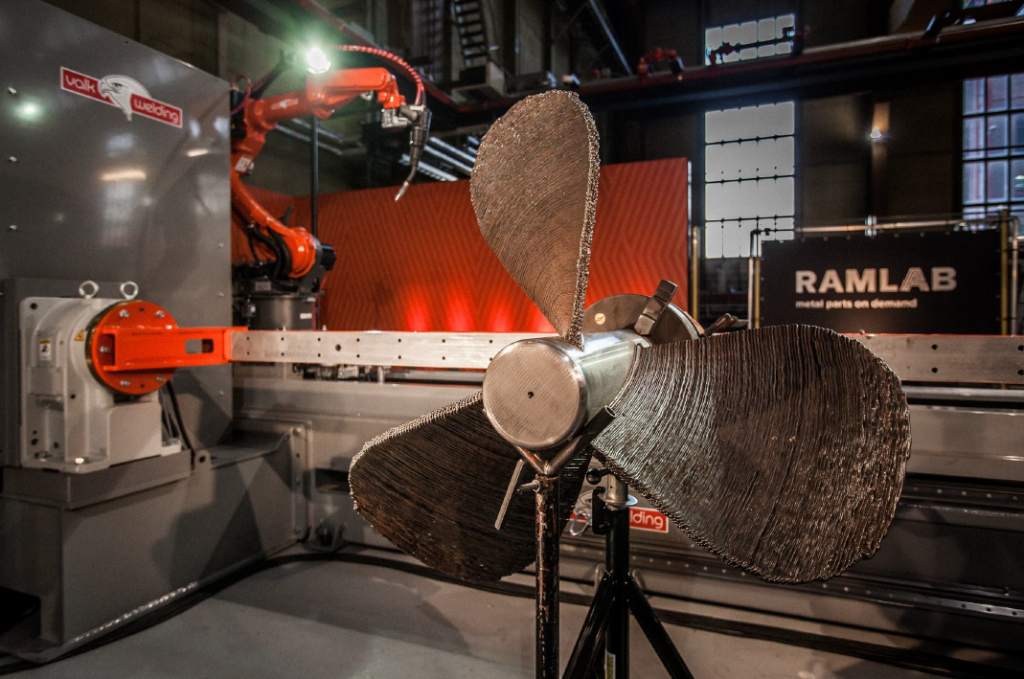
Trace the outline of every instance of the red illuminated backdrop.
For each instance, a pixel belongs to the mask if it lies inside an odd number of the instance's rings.
[[[339,262],[326,279],[321,321],[331,330],[508,331],[549,332],[553,330],[501,266],[480,235],[470,201],[468,181],[417,184],[396,204],[394,187],[321,195],[319,213],[320,240],[336,247]],[[674,301],[685,310],[687,302],[687,197],[688,163],[686,158],[602,166],[588,290],[588,303],[609,295],[632,292],[650,295],[663,277],[680,286]],[[293,225],[308,225],[310,208],[306,198],[295,199],[265,191],[253,191],[273,213],[280,214],[294,201]],[[246,240],[236,230],[231,243],[235,262],[248,257]]]

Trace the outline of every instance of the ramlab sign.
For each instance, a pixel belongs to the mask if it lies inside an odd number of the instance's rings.
[[[842,294],[910,292],[916,290],[924,292],[948,292],[956,289],[956,269],[952,267],[931,267],[930,272],[930,284],[923,267],[910,267],[899,283],[890,282],[890,270],[886,268],[846,269],[842,278],[837,269],[827,269],[821,277],[813,270],[797,270],[796,275],[796,293],[820,294],[831,291]]]
[[[808,324],[831,328],[840,332],[989,334],[999,332],[1001,274],[999,230],[972,232],[929,233],[898,237],[890,234],[763,243],[760,288],[761,325]]]
[[[182,128],[182,109],[152,98],[146,88],[136,80],[122,75],[110,75],[98,78],[61,67],[61,88],[66,91],[83,96],[119,108],[124,112],[127,119],[131,122],[134,113],[178,128]]]

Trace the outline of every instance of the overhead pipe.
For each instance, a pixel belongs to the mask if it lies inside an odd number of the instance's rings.
[[[424,146],[424,152],[437,158],[454,167],[467,176],[472,175],[472,166],[463,163],[450,156],[438,149],[430,145]]]
[[[589,6],[596,20],[604,33],[609,44],[627,76],[632,75],[633,71],[630,65],[618,43],[605,15],[603,9],[597,0],[588,0]]]
[[[437,137],[430,137],[427,144],[432,144],[463,162],[467,164],[471,167],[475,164],[476,159],[474,155],[469,154],[446,142]]]

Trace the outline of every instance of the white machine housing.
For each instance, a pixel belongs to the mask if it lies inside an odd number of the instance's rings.
[[[121,300],[96,298],[57,298],[29,297],[20,304],[21,374],[21,464],[26,467],[54,469],[72,473],[86,473],[138,459],[180,452],[183,444],[177,439],[163,440],[161,405],[157,392],[135,397],[116,395],[93,376],[87,358],[89,326],[98,315]]]

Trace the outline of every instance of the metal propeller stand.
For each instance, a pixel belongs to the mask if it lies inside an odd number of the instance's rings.
[[[516,492],[535,491],[536,512],[535,535],[537,553],[536,566],[536,675],[538,679],[559,679],[559,550],[562,527],[560,518],[559,475],[563,467],[590,445],[596,436],[611,423],[615,416],[611,408],[605,407],[595,415],[579,434],[570,441],[556,454],[546,457],[518,447],[518,451],[523,458],[513,475],[505,500],[495,526],[499,530],[512,495]],[[524,461],[529,463],[537,474],[532,482],[518,486]]]
[[[629,614],[634,617],[672,679],[694,679],[692,675],[630,571],[629,507],[636,502],[628,494],[626,485],[606,471],[591,470],[587,478],[593,482],[607,475],[607,488],[596,488],[593,495],[592,528],[595,533],[606,535],[606,570],[598,587],[565,671],[564,679],[586,679],[596,672],[603,645],[605,659],[603,676],[607,679],[629,679]]]
[[[629,615],[633,615],[673,679],[694,679],[630,572],[629,535],[629,497],[626,485],[605,471],[591,470],[587,475],[595,484],[604,476],[608,477],[607,487],[594,490],[594,533],[607,535],[606,570],[566,670],[565,679],[588,679],[594,675],[601,648],[606,648],[605,679],[628,679]],[[611,408],[605,407],[594,416],[573,439],[554,455],[540,455],[516,446],[522,458],[513,475],[495,526],[499,530],[514,493],[535,491],[536,543],[536,679],[559,679],[559,548],[562,526],[560,521],[559,476],[563,467],[585,449],[616,418]],[[609,298],[592,306],[588,313],[603,317],[599,324],[608,323],[607,328],[633,329],[640,336],[653,338],[665,318],[671,319],[661,336],[661,341],[680,341],[697,337],[700,330],[686,315],[670,305],[677,285],[663,279],[652,297],[622,296]],[[524,464],[528,462],[537,474],[529,484],[519,484]],[[642,304],[640,310],[636,308],[637,297]]]
[[[605,679],[628,679],[629,617],[632,613],[673,679],[694,679],[630,571],[629,536],[629,508],[632,503],[625,484],[606,471],[591,470],[587,477],[594,483],[607,476],[607,488],[594,489],[592,525],[596,534],[606,534],[606,572],[598,588],[564,675],[566,679],[586,679],[593,675],[603,642],[606,650]],[[545,459],[529,451],[518,448],[521,455],[538,473],[531,483],[517,486],[522,467],[517,468],[506,498],[506,508],[513,492],[535,491],[536,507],[536,679],[559,679],[559,550],[562,527],[560,519],[559,474],[563,466],[586,448],[616,416],[607,406],[585,426],[582,432],[555,455]],[[504,507],[495,526],[499,528],[504,515]]]

